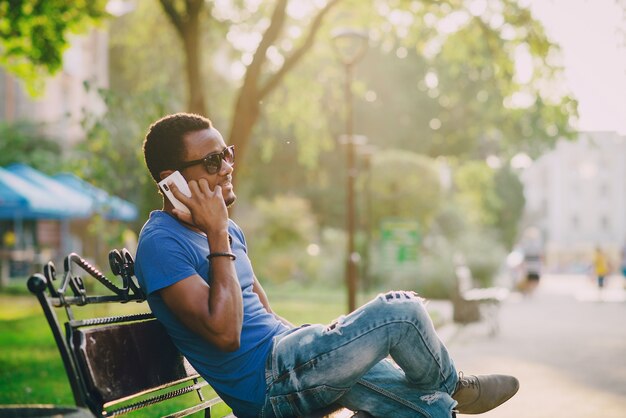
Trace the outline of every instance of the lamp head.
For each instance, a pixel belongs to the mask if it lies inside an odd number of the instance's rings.
[[[340,28],[333,31],[331,35],[334,48],[339,58],[344,65],[352,65],[361,59],[367,50],[369,41],[369,35],[367,31],[348,28]]]

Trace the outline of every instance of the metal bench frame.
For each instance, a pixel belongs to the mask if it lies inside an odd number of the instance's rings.
[[[206,400],[200,389],[208,385],[176,349],[164,329],[149,311],[143,293],[134,279],[133,258],[126,249],[110,251],[109,258],[111,269],[122,281],[121,287],[113,283],[103,274],[74,252],[64,259],[64,273],[59,285],[55,288],[56,272],[53,262],[49,262],[44,268],[43,274],[35,274],[28,279],[28,288],[38,298],[61,355],[76,405],[90,410],[95,416],[112,417],[124,414],[195,391],[199,397],[197,403],[188,408],[171,413],[168,417],[182,417],[204,410],[206,418],[211,416],[211,406],[223,401],[218,397]],[[74,310],[87,305],[130,302],[145,303],[147,313],[140,314],[75,320]],[[76,273],[77,268],[106,287],[112,294],[92,296],[88,295],[82,276]],[[63,309],[66,317],[61,327],[56,311]]]

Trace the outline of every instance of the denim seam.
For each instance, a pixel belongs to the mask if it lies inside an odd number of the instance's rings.
[[[416,328],[420,337],[424,345],[427,349],[431,356],[435,361],[438,367],[439,371],[440,377],[443,383],[442,383],[446,390],[446,392],[450,393],[450,389],[447,384],[447,379],[444,373],[443,367],[441,363],[441,358],[431,351],[429,344],[426,344],[422,331],[414,322],[407,321]]]
[[[398,396],[393,393],[386,390],[363,379],[360,379],[356,382],[380,394],[408,407],[417,411],[422,414],[427,418],[433,418],[430,414],[423,409],[413,403],[408,401],[405,399]]]

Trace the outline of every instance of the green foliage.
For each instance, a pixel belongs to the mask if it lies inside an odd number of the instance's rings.
[[[61,68],[63,51],[69,46],[68,34],[84,32],[96,22],[106,16],[105,7],[108,0],[7,0],[0,3],[0,64],[19,77],[26,81],[26,85],[32,95],[42,89],[43,76],[53,74]]]
[[[438,239],[434,246],[431,238],[431,243],[423,247],[419,254],[418,264],[410,268],[388,269],[382,268],[384,255],[379,252],[373,252],[372,269],[373,278],[378,287],[388,289],[399,289],[412,290],[429,299],[445,299],[449,298],[453,283],[454,275],[452,259],[452,250],[450,245],[445,239]]]
[[[505,166],[495,173],[495,191],[501,203],[500,208],[496,215],[496,221],[494,225],[500,236],[500,240],[509,251],[512,248],[518,237],[519,227],[525,205],[525,201],[523,185],[516,172],[512,171],[508,166]]]
[[[493,226],[496,222],[496,213],[500,210],[502,203],[495,191],[495,177],[494,170],[487,166],[487,164],[481,161],[471,161],[461,164],[454,173],[454,177],[456,189],[456,200],[460,206],[464,210],[469,221],[475,225]]]
[[[357,125],[367,128],[367,135],[375,141],[388,143],[434,156],[447,155],[475,158],[484,158],[491,154],[508,157],[522,150],[534,156],[552,147],[559,137],[573,137],[568,118],[577,116],[575,99],[545,86],[560,85],[561,69],[558,65],[558,47],[549,42],[539,22],[533,19],[529,11],[511,0],[485,1],[485,10],[477,16],[471,15],[465,1],[422,2],[380,2],[377,12],[385,22],[370,27],[378,42],[363,63],[357,66],[357,73],[365,83],[366,100],[357,101]],[[527,68],[517,68],[514,61],[519,55],[532,65]]]
[[[147,92],[156,90],[169,91],[171,95],[178,95],[180,90],[184,90],[184,54],[174,31],[170,29],[170,25],[157,0],[143,0],[135,3],[135,8],[130,12],[110,21],[110,67],[111,91],[125,91],[130,94],[143,94]],[[168,59],[163,59],[165,54]]]
[[[444,239],[434,239],[423,251],[420,255],[420,263],[416,273],[415,272],[416,281],[414,289],[421,295],[430,299],[448,299],[452,293],[454,284],[454,278],[453,249],[449,242]]]
[[[372,227],[376,228],[384,218],[393,218],[417,220],[425,231],[428,229],[442,202],[442,196],[440,182],[436,164],[431,158],[405,151],[389,150],[378,153],[373,159],[371,192],[373,201],[376,203],[372,210]]]
[[[423,247],[419,255],[419,262],[415,269],[409,269],[383,272],[375,266],[380,266],[380,260],[374,259],[375,271],[377,282],[389,287],[414,290],[424,297],[431,299],[450,299],[455,285],[454,266],[454,259],[456,254],[463,254],[465,261],[470,268],[478,286],[491,286],[500,267],[506,255],[505,247],[501,244],[499,235],[497,231],[469,226],[461,231],[455,239],[449,239],[437,233],[431,233],[426,239]]]
[[[457,204],[452,198],[446,199],[437,215],[434,223],[433,232],[449,241],[455,241],[462,235],[467,228],[469,223],[464,208]]]
[[[61,147],[58,141],[46,136],[41,133],[43,127],[28,121],[20,121],[11,124],[7,123],[0,123],[0,161],[0,166],[5,166],[14,163],[24,163],[44,172],[51,174],[58,172],[60,164]]]
[[[506,247],[510,249],[517,238],[519,225],[525,204],[523,186],[517,174],[507,165],[497,169],[492,169],[485,163],[478,161],[472,161],[460,165],[454,173],[455,185],[454,202],[462,209],[467,220],[473,227],[492,229],[498,232],[499,241]]]
[[[321,283],[330,288],[335,289],[345,287],[346,252],[347,244],[347,235],[344,230],[330,227],[326,227],[321,230],[320,254],[318,256],[320,266],[317,281],[316,283]]]
[[[86,138],[76,146],[71,159],[70,169],[80,177],[101,188],[115,195],[136,203],[140,210],[140,222],[152,210],[160,206],[160,199],[156,187],[145,166],[142,151],[142,143],[148,126],[168,111],[168,97],[164,94],[153,91],[131,97],[106,90],[98,90],[107,107],[107,112],[101,115],[88,113],[84,114],[82,124],[86,132]]]
[[[260,125],[258,131],[261,159],[266,162],[275,154],[277,147],[297,147],[296,161],[304,169],[316,169],[319,163],[319,158],[323,151],[328,151],[334,147],[333,139],[330,134],[328,118],[321,116],[318,107],[309,104],[323,102],[325,91],[317,87],[327,80],[325,75],[317,76],[310,65],[297,73],[286,76],[282,87],[276,91],[263,107],[266,118]],[[322,59],[327,58],[319,55],[314,58]],[[299,90],[298,94],[292,93]],[[258,154],[253,157],[258,158]]]
[[[473,277],[478,285],[486,287],[493,285],[493,281],[507,254],[506,248],[502,244],[496,231],[485,228],[469,228],[454,245],[455,250],[463,255],[468,266],[472,272]]]
[[[315,278],[319,264],[317,258],[307,253],[308,246],[317,242],[318,228],[308,202],[302,198],[291,196],[278,195],[271,199],[258,198],[252,208],[242,216],[244,229],[248,237],[249,253],[257,276],[261,279],[277,283],[284,282],[291,279],[297,279],[301,281],[309,281]]]

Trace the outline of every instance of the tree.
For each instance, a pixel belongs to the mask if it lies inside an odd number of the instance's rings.
[[[146,170],[141,146],[146,128],[149,124],[164,113],[166,98],[157,92],[149,92],[128,97],[108,90],[100,90],[99,92],[109,110],[103,115],[86,113],[82,121],[86,136],[85,140],[78,144],[72,152],[67,168],[89,182],[117,196],[134,202],[139,206],[140,214],[138,222],[142,222],[151,210],[160,205],[160,196],[156,191],[156,186]]]
[[[54,73],[61,68],[63,51],[68,47],[68,34],[84,32],[93,24],[106,16],[105,7],[108,0],[7,0],[0,3],[0,64],[25,81],[30,92],[34,94],[41,88],[43,76]]]
[[[373,210],[371,223],[370,227],[376,230],[384,218],[394,218],[415,220],[419,221],[421,229],[426,232],[429,228],[442,203],[443,196],[436,164],[433,160],[425,156],[404,151],[392,150],[379,153],[372,161],[372,199],[377,203]]]
[[[0,166],[5,166],[14,163],[24,163],[32,166],[37,169],[51,174],[58,171],[59,156],[61,152],[61,148],[59,144],[55,139],[44,136],[40,132],[40,126],[30,122],[24,121],[20,121],[12,124],[0,123],[0,160]]]
[[[268,50],[275,48],[287,21],[287,7],[290,0],[277,0],[267,27],[264,32],[243,77],[243,82],[236,99],[231,119],[228,142],[236,146],[239,159],[245,159],[252,131],[260,115],[260,103],[279,85],[286,74],[293,69],[314,44],[316,36],[327,14],[340,0],[328,0],[312,19],[300,45],[292,50],[284,59],[281,66],[274,71],[268,70]],[[187,0],[183,8],[176,0],[160,0],[162,6],[183,42],[186,59],[186,70],[189,100],[188,111],[206,114],[206,107],[203,86],[199,77],[202,60],[201,50],[199,47],[201,15],[203,11],[204,0]]]
[[[505,248],[510,250],[518,237],[518,230],[525,203],[523,186],[516,172],[512,171],[508,165],[497,168],[491,168],[484,162],[476,160],[462,163],[455,169],[454,178],[454,203],[463,210],[464,215],[471,225],[481,230],[493,230]]]
[[[469,221],[476,226],[484,226],[491,227],[495,225],[497,221],[497,215],[503,204],[496,193],[495,182],[495,172],[485,163],[481,161],[470,161],[461,164],[454,172],[454,183],[456,187],[456,200],[459,206],[462,207]]]
[[[42,126],[26,121],[20,121],[13,123],[0,123],[0,155],[0,167],[15,163],[22,163],[27,164],[37,169],[50,174],[58,172],[60,162],[59,157],[61,150],[58,140],[46,136],[41,133]]]
[[[496,221],[495,226],[500,235],[501,241],[507,250],[511,249],[518,238],[518,232],[526,201],[524,195],[523,185],[517,174],[507,165],[496,171],[495,178],[495,191],[502,203],[500,209],[496,215]]]
[[[203,59],[202,48],[200,47],[201,31],[201,16],[205,9],[205,0],[186,0],[183,5],[175,0],[159,0],[164,11],[175,29],[183,44],[186,62],[185,67],[187,81],[188,103],[188,111],[203,115],[207,115],[207,109],[205,101],[203,78],[201,76],[201,70]]]
[[[378,33],[380,48],[372,52],[357,70],[364,81],[363,96],[366,100],[357,101],[357,123],[372,139],[385,138],[385,142],[433,156],[448,155],[476,159],[497,155],[505,159],[522,150],[535,156],[552,147],[558,138],[574,136],[568,118],[576,116],[577,103],[566,92],[559,81],[561,70],[558,64],[559,48],[548,40],[540,23],[534,19],[529,10],[510,0],[497,0],[486,2],[451,0],[442,2],[414,2],[407,6],[402,2],[390,2],[389,6],[379,8],[379,13],[387,22],[387,28]],[[392,136],[388,129],[393,124]]]

